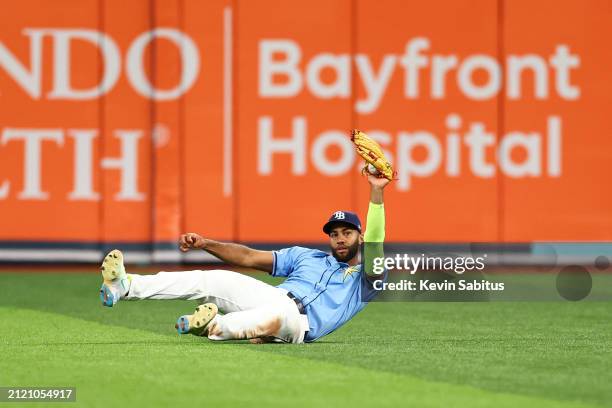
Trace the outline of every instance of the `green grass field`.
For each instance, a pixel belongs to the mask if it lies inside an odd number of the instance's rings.
[[[267,344],[254,346],[245,342],[210,343],[207,339],[177,335],[173,327],[177,316],[193,310],[195,302],[177,301],[120,302],[116,308],[102,308],[97,293],[101,281],[96,273],[0,273],[0,386],[76,386],[78,402],[51,405],[72,407],[173,406],[185,405],[207,407],[242,406],[290,407],[301,406],[528,407],[612,406],[612,302],[372,303],[345,327],[315,343],[303,345]],[[43,406],[39,404],[16,404],[18,406]],[[279,281],[256,275],[273,283]]]

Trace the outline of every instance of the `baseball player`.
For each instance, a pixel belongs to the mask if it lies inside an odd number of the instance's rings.
[[[252,342],[280,342],[295,343],[312,342],[338,329],[365,307],[375,294],[373,282],[384,277],[373,272],[373,268],[363,267],[359,261],[360,243],[376,243],[381,250],[385,235],[385,221],[383,190],[390,180],[367,173],[367,179],[370,185],[370,201],[367,216],[367,230],[362,235],[362,225],[357,214],[347,211],[335,211],[323,227],[323,232],[329,236],[331,255],[322,251],[295,246],[275,251],[255,250],[239,244],[218,242],[193,233],[183,234],[179,240],[180,251],[204,250],[228,264],[265,271],[276,277],[286,277],[285,281],[276,287],[240,273],[224,270],[197,270],[181,272],[160,272],[155,275],[126,274],[122,253],[118,250],[111,251],[105,258],[101,267],[103,279],[100,295],[103,305],[112,307],[120,300],[157,299],[178,299],[197,300],[200,304],[193,314],[180,316],[175,326],[179,333],[206,336],[211,340],[248,339]]]

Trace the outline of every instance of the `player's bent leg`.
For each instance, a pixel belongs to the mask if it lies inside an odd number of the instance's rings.
[[[179,318],[175,326],[179,334],[187,334],[187,333],[199,336],[203,336],[210,321],[217,315],[218,310],[216,305],[212,303],[207,303],[198,306],[192,315],[184,315]]]
[[[119,300],[120,298],[124,297],[129,290],[130,287],[131,277],[126,273],[123,261],[123,254],[118,250],[116,249],[109,252],[105,257],[100,268],[104,280],[99,292],[101,300],[104,306],[111,307],[115,305]]]
[[[254,278],[235,272],[223,270],[195,270],[182,272],[160,272],[154,275],[132,275],[130,290],[126,298],[130,300],[141,299],[174,299],[197,300],[201,303],[214,302],[222,312],[227,313],[246,310],[267,304],[276,297],[278,289]]]
[[[210,340],[253,339],[266,339],[266,341],[274,340],[291,343],[303,343],[304,335],[308,328],[308,323],[305,315],[300,314],[294,302],[279,291],[284,298],[279,298],[277,302],[253,309],[216,316],[209,324],[207,330],[207,335]]]

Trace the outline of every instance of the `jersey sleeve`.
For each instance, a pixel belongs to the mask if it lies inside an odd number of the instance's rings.
[[[309,251],[308,249],[295,246],[296,247],[285,248],[277,251],[273,251],[273,267],[271,275],[275,277],[288,277],[293,271],[296,264],[302,255]]]

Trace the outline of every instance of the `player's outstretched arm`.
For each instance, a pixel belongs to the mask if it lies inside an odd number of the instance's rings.
[[[366,231],[364,237],[364,242],[383,242],[385,237],[385,224],[384,201],[384,188],[391,182],[385,178],[379,178],[368,173],[368,181],[370,185],[370,201],[367,214]]]
[[[270,273],[272,272],[273,264],[273,253],[269,251],[256,250],[243,245],[232,243],[226,243],[204,238],[198,234],[194,233],[187,233],[180,236],[179,241],[179,247],[182,252],[186,252],[191,249],[201,249],[206,251],[215,256],[224,262],[230,264],[237,266],[256,269]]]
[[[384,198],[384,189],[390,181],[385,178],[378,178],[372,175],[368,175],[368,181],[370,185],[370,200],[366,222],[366,230],[364,235],[365,251],[363,255],[365,258],[365,271],[369,278],[379,278],[378,274],[374,273],[372,263],[374,258],[380,257],[384,257],[383,244],[385,237],[385,221]]]

